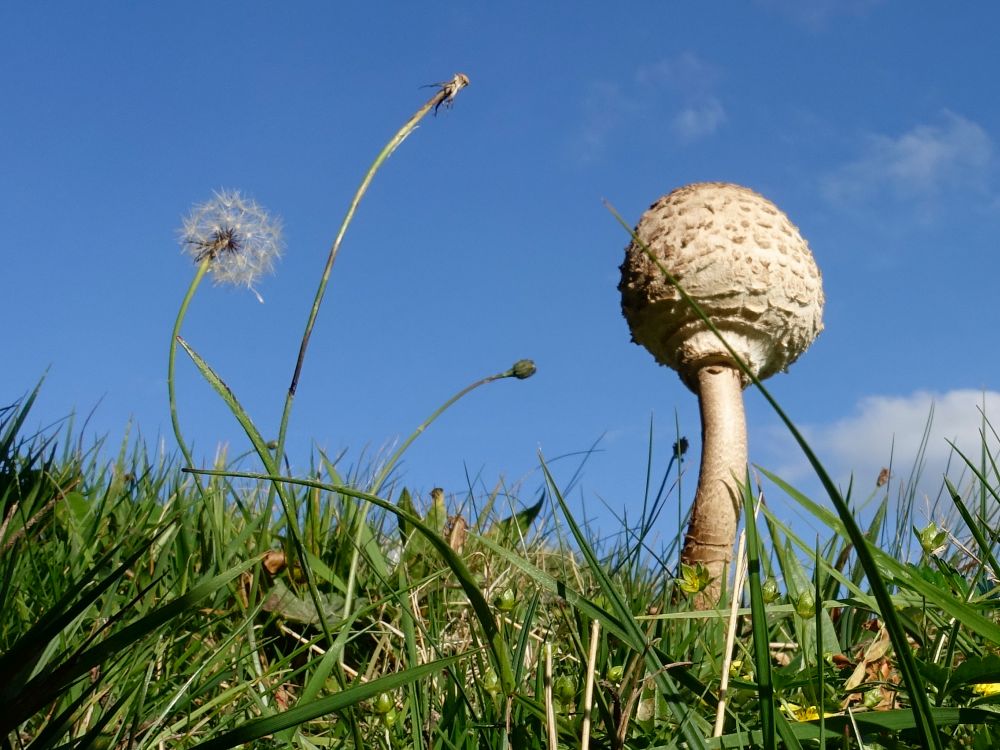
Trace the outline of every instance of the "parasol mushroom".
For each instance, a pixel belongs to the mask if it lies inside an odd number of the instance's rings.
[[[659,199],[643,215],[634,233],[705,313],[759,380],[784,370],[804,352],[822,329],[823,290],[821,277],[807,244],[793,224],[774,204],[748,188],[726,183],[697,183],[680,188]],[[718,337],[708,328],[638,242],[632,240],[621,268],[622,309],[636,343],[647,348],[658,362],[676,370],[685,384],[698,395],[702,422],[702,453],[699,480],[681,555],[682,562],[693,567],[702,564],[712,579],[697,605],[710,606],[718,597],[726,564],[730,561],[740,513],[740,485],[747,468],[747,443],[742,391],[751,382]]]

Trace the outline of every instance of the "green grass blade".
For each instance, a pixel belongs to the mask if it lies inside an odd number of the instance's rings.
[[[124,543],[115,546],[76,581],[59,600],[0,657],[0,673],[6,677],[0,692],[0,701],[7,705],[21,692],[42,653],[56,636],[93,604],[130,569],[145,552],[145,546],[140,542],[140,549],[130,555],[109,574],[94,585],[88,585],[122,548]],[[0,734],[7,729],[4,720],[0,718]]]
[[[705,746],[705,735],[710,731],[707,722],[690,708],[680,695],[678,687],[672,677],[668,674],[655,649],[651,647],[619,590],[610,579],[584,534],[570,512],[544,460],[541,460],[541,466],[550,492],[557,502],[576,542],[587,562],[590,570],[601,587],[602,591],[612,606],[617,625],[627,636],[626,640],[637,653],[641,654],[648,668],[679,725],[682,736],[690,748],[701,748]],[[609,624],[606,614],[599,610],[598,618],[603,624]]]
[[[981,614],[978,609],[952,596],[950,592],[943,591],[934,584],[916,574],[902,562],[873,546],[862,536],[861,540],[869,558],[878,567],[900,582],[905,588],[926,599],[929,604],[939,608],[949,615],[961,621],[968,628],[1000,645],[1000,625]],[[810,500],[775,475],[758,467],[761,473],[792,497],[834,532],[847,536],[847,529],[840,518]],[[802,546],[803,553],[810,553],[808,546]],[[870,597],[859,598],[867,601]]]
[[[194,746],[193,750],[226,750],[299,725],[305,722],[349,708],[380,693],[392,691],[452,666],[468,654],[459,654],[414,667],[365,683],[354,685],[344,690],[304,705],[298,705],[279,714],[249,721],[244,724],[217,737]]]
[[[823,606],[823,590],[822,583],[820,543],[817,536],[815,549],[814,564],[814,606],[813,621],[816,625],[815,656],[816,660],[817,688],[816,702],[819,712],[819,720],[821,743],[825,743],[825,681],[824,658],[825,645],[822,636],[821,628],[826,611]],[[839,653],[839,647],[835,653]]]
[[[202,375],[224,401],[243,429],[269,474],[276,477],[280,475],[280,470],[265,441],[247,413],[229,387],[198,353],[193,350],[182,337],[178,336],[177,340],[191,358]],[[309,592],[319,616],[319,623],[329,643],[333,643],[333,637],[326,619],[318,590],[299,527],[297,510],[293,506],[281,484],[276,481],[273,485],[280,499],[288,527],[306,579]]]
[[[241,574],[257,564],[259,560],[255,558],[233,568],[220,575],[211,578],[131,624],[63,663],[51,671],[40,674],[28,681],[19,695],[7,705],[0,727],[9,732],[8,722],[18,725],[33,715],[70,684],[111,657],[132,647],[144,637],[172,620],[190,612],[196,603],[219,590]]]
[[[988,564],[995,580],[1000,580],[1000,565],[992,550],[992,545],[983,532],[984,522],[977,521],[962,500],[960,494],[946,476],[944,482],[951,499],[977,544],[980,552]]]
[[[195,470],[204,474],[259,479],[318,488],[368,502],[393,514],[423,535],[453,572],[467,597],[481,627],[494,660],[504,693],[513,693],[514,681],[508,646],[504,641],[493,614],[492,609],[479,588],[475,575],[471,572],[462,558],[455,552],[444,538],[417,516],[406,512],[393,503],[375,495],[344,486],[327,484],[319,481],[255,473],[206,470]]]
[[[521,685],[526,664],[525,656],[532,633],[531,625],[534,621],[535,614],[540,600],[540,592],[536,590],[533,595],[526,609],[522,618],[522,624],[520,637],[518,641],[514,663],[514,675],[515,685]]]
[[[915,734],[917,729],[912,710],[892,710],[888,711],[856,712],[851,716],[835,716],[826,718],[826,737],[841,736],[848,730],[853,737],[853,724],[857,725],[863,734],[861,741],[875,741],[888,735]],[[975,708],[955,707],[932,709],[936,726],[944,727],[971,726],[981,724],[997,725],[997,716],[995,712]],[[758,748],[762,740],[761,731],[750,732],[739,732],[712,739],[707,745],[711,748]],[[786,722],[790,733],[800,741],[817,742],[821,736],[818,721],[804,722]],[[905,738],[909,742],[913,742],[912,738]]]
[[[752,636],[753,640],[753,653],[762,731],[762,747],[768,750],[773,750],[777,747],[776,734],[776,708],[769,645],[770,639],[766,608],[763,596],[761,576],[760,543],[753,506],[753,498],[749,491],[749,477],[743,493],[743,505],[745,521],[747,560],[747,579],[750,591]],[[738,596],[741,592],[734,592],[734,596]]]

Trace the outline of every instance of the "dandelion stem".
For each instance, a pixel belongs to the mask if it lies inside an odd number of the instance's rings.
[[[175,367],[177,347],[177,338],[179,334],[190,303],[198,287],[209,269],[212,258],[206,255],[200,262],[196,273],[187,291],[179,309],[171,335],[168,359],[167,383],[169,407],[172,426],[175,437],[185,461],[189,467],[194,467],[193,457],[183,437],[179,421],[176,402],[175,379]],[[195,474],[195,481],[200,493],[205,493],[200,478]]]

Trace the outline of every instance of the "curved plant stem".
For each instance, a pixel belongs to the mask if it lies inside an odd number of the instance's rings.
[[[459,400],[472,391],[482,386],[497,380],[515,376],[514,368],[485,377],[467,386],[448,399],[425,420],[414,431],[400,446],[387,461],[372,483],[371,494],[377,494],[406,450],[434,421]]]
[[[382,164],[412,132],[423,118],[432,110],[436,111],[443,104],[449,106],[459,91],[469,84],[469,78],[460,72],[449,81],[441,84],[439,89],[400,129],[381,150],[366,173],[351,202],[331,247],[309,315],[301,341],[293,373],[284,404],[275,451],[275,455],[279,464],[283,455],[288,423],[309,342],[340,246],[360,202]],[[273,485],[269,497],[268,505],[272,505],[274,494]]]
[[[227,405],[240,424],[266,469],[271,475],[278,476],[279,469],[277,461],[271,454],[263,438],[246,411],[231,390],[207,362],[184,341],[179,335],[177,341],[190,357],[207,381]],[[326,617],[317,585],[305,548],[293,496],[289,496],[281,486],[273,484],[277,490],[287,527],[304,575],[309,593],[318,618],[319,624],[329,648],[336,648],[336,643]],[[347,714],[356,747],[362,747],[363,743],[357,721],[352,710]],[[343,688],[347,685],[339,672],[337,678]],[[196,474],[196,468],[183,469]]]
[[[436,419],[461,398],[477,388],[500,379],[516,376],[517,370],[513,367],[505,371],[483,378],[465,387],[446,401],[415,429],[413,433],[406,439],[387,461],[373,481],[370,492],[376,496],[406,450]],[[346,589],[343,617],[349,616],[353,603],[353,596],[356,583],[356,574],[360,558],[362,536],[370,505],[365,500],[360,506],[354,531],[353,548]]]
[[[324,483],[319,481],[279,475],[223,470],[196,469],[185,469],[185,473],[198,473],[210,476],[221,476],[265,480],[275,483],[315,488],[331,493],[337,493],[373,504],[391,513],[411,526],[425,538],[442,558],[454,574],[466,596],[483,633],[486,645],[492,655],[503,693],[507,696],[512,695],[516,684],[508,646],[494,616],[494,611],[481,591],[481,585],[464,560],[436,530],[427,525],[423,519],[374,494],[363,492],[348,486]],[[267,469],[273,468],[273,461],[269,460]]]
[[[175,367],[178,337],[191,300],[209,268],[212,258],[206,257],[199,265],[196,273],[181,303],[171,335],[168,359],[167,384],[169,407],[172,427],[175,437],[185,461],[189,467],[193,467],[194,463],[192,455],[183,437],[180,426],[176,403],[175,380]],[[195,481],[200,493],[205,493],[199,476],[195,473]]]

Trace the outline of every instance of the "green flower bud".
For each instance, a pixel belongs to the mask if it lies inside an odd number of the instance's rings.
[[[554,684],[554,693],[558,700],[565,703],[574,700],[576,693],[576,685],[573,679],[568,676],[564,675],[557,678]]]
[[[799,595],[795,603],[795,610],[798,615],[805,619],[809,619],[815,616],[815,597],[811,591],[806,590]]]
[[[391,727],[395,725],[398,718],[398,714],[395,708],[392,708],[381,717],[386,727]]]
[[[375,712],[384,716],[394,709],[394,703],[391,697],[388,693],[381,693],[376,697],[374,708]]]
[[[535,364],[532,360],[526,359],[522,359],[515,363],[511,370],[512,375],[519,379],[526,379],[534,375],[537,369]]]
[[[947,537],[947,531],[937,527],[935,523],[931,522],[928,526],[918,532],[918,539],[925,554],[932,555],[946,543]]]
[[[780,593],[777,581],[774,576],[768,576],[762,584],[762,593],[765,604],[772,604],[780,598]]]
[[[501,612],[508,613],[514,610],[516,603],[516,596],[514,590],[510,588],[506,588],[494,598],[494,606]]]
[[[611,665],[606,671],[606,678],[609,682],[618,683],[624,678],[624,667],[620,665]]]
[[[491,668],[489,668],[483,677],[483,689],[492,695],[499,693],[500,688],[499,679],[495,671]]]
[[[873,688],[865,691],[863,698],[863,703],[866,708],[873,709],[879,705],[882,699],[881,689],[877,688]]]

